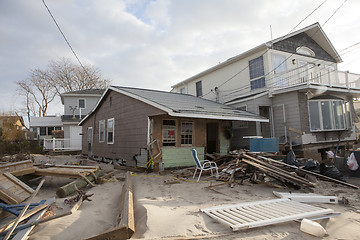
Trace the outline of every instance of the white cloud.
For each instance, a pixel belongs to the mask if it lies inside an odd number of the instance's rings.
[[[112,79],[113,84],[165,90],[170,90],[170,86],[212,66],[271,39],[270,28],[271,24],[273,39],[286,34],[312,11],[324,1],[322,0],[275,0],[271,1],[265,0],[244,1],[230,0],[108,0],[101,1],[91,0],[46,0],[47,4],[81,61],[93,64],[100,68],[104,77]],[[21,107],[21,96],[16,96],[14,82],[26,78],[30,69],[46,67],[49,61],[64,57],[75,59],[41,1],[14,0],[0,2],[0,67],[1,95],[0,112]],[[348,1],[324,27],[324,30],[337,51],[360,41],[360,23],[357,12],[360,7],[360,1]],[[323,25],[343,1],[328,0],[324,5],[298,27],[298,29],[317,22]],[[355,50],[344,56],[344,69],[356,72],[359,65],[359,52]],[[62,112],[62,106],[58,104],[52,106],[49,113]]]

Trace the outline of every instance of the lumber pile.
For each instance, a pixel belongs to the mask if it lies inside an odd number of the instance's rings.
[[[237,180],[238,180],[241,185],[245,179],[251,181],[249,182],[258,183],[263,182],[273,186],[283,188],[290,187],[298,189],[308,189],[316,186],[314,183],[305,178],[306,175],[310,175],[316,178],[344,185],[353,188],[358,189],[358,187],[354,185],[329,177],[320,174],[315,172],[309,171],[299,167],[287,164],[280,160],[275,160],[268,156],[266,158],[259,153],[247,153],[243,152],[239,153],[229,154],[221,156],[212,160],[217,163],[219,171],[218,181],[228,182],[231,188]]]

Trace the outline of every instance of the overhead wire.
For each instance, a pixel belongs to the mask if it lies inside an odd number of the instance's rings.
[[[277,69],[290,58],[295,54],[293,53],[292,53],[283,61],[281,63],[266,74],[263,76],[264,78],[269,75],[274,71]],[[236,89],[232,89],[233,92],[229,94],[228,95],[244,90],[249,90],[251,89],[251,85],[250,83],[242,87]],[[347,1],[348,0],[345,0],[334,12],[325,22],[321,27],[323,27],[338,11]],[[222,86],[230,80],[232,79],[239,74],[244,70],[249,67],[249,64],[239,72],[237,73],[232,77],[223,83],[216,87],[218,87]],[[327,1],[324,1],[313,11],[303,20],[300,22],[302,22],[307,18],[326,2]],[[263,54],[258,57],[263,56],[264,56],[270,49],[268,48]],[[318,33],[320,29],[318,29],[315,33],[310,36],[311,37],[312,37]],[[290,34],[291,32],[281,38],[280,38],[279,42],[280,41]],[[267,85],[267,87],[271,87],[277,83],[273,83],[269,85]],[[211,91],[210,92],[204,95],[203,97],[210,93]],[[296,28],[295,26],[291,31]],[[314,62],[319,61],[321,60],[317,60]],[[277,77],[278,76],[274,76],[273,78]],[[299,25],[298,23],[297,27]]]
[[[43,3],[48,12],[58,29],[65,41],[75,57],[89,79],[91,79],[91,78],[88,72],[80,60],[78,56],[75,51],[66,37],[64,33],[61,29],[55,18],[49,8],[45,2],[45,0],[42,0]]]
[[[284,39],[287,36],[292,33],[293,30],[295,29],[303,22],[309,17],[324,4],[327,0],[325,0],[319,5],[303,19],[287,33],[287,34],[280,38],[280,40]],[[222,86],[234,78],[241,73],[250,66],[249,65],[248,63],[247,66],[243,68],[238,72],[224,82],[218,86],[217,86],[218,88]],[[270,50],[268,48],[263,54],[258,57],[263,56]],[[204,97],[212,92],[212,89],[211,91],[203,95],[203,97]]]

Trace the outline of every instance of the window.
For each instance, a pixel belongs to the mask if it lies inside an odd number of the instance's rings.
[[[273,57],[274,73],[274,74],[278,74],[286,71],[287,70],[286,61],[286,57],[281,55],[275,55],[274,53]]]
[[[310,48],[303,46],[302,47],[298,47],[296,50],[296,53],[309,56],[315,56],[315,54]]]
[[[181,145],[186,145],[191,146],[193,142],[193,123],[191,122],[183,122],[181,125]]]
[[[184,87],[180,89],[180,94],[186,94],[185,87]]]
[[[45,127],[40,127],[40,136],[46,136],[47,134],[47,128]]]
[[[162,128],[163,146],[175,146],[176,144],[176,121],[174,120],[163,120]]]
[[[54,127],[48,127],[47,130],[47,135],[50,135],[48,136],[52,135],[52,131],[54,130]]]
[[[258,89],[256,88],[261,88],[265,87],[264,67],[263,56],[261,56],[259,57],[249,61],[249,66],[250,80],[251,90]]]
[[[110,119],[108,119],[107,122],[107,143],[109,144],[113,144],[114,142],[114,118]]]
[[[55,127],[55,130],[61,130],[61,127]]]
[[[85,108],[85,99],[78,99],[78,107],[81,108]]]
[[[347,125],[347,113],[344,101],[335,99],[333,100],[324,99],[318,100],[309,100],[309,104],[310,130],[313,131],[323,131],[342,130],[346,129]]]
[[[104,142],[105,140],[105,120],[100,120],[99,123],[99,142]]]
[[[196,82],[196,95],[197,97],[201,97],[202,95],[202,83],[203,82],[200,81]]]

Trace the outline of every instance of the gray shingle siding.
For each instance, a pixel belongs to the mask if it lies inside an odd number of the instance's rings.
[[[323,60],[330,61],[336,63],[336,60],[330,55],[305,33],[301,33],[299,34],[294,36],[276,43],[273,45],[273,49],[281,51],[283,51],[291,53],[296,53],[296,48],[304,46],[310,48],[315,54],[315,58]]]

